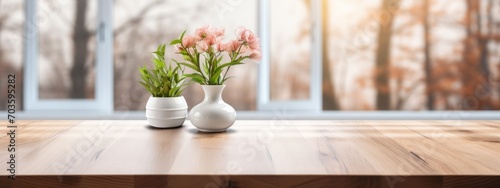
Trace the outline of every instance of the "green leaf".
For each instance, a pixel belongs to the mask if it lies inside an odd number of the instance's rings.
[[[161,47],[161,51],[160,51],[163,57],[164,57],[165,53],[166,45],[162,45]]]
[[[221,86],[223,83],[223,76],[220,76],[218,80],[218,82]]]
[[[200,84],[205,84],[205,78],[201,75],[198,73],[194,73],[190,74],[185,74],[186,77],[190,78],[194,81]]]
[[[223,58],[222,54],[217,60],[216,66],[220,65],[221,61],[222,63]]]
[[[209,64],[207,63],[205,63],[203,68],[205,69],[203,69],[204,73],[209,74]]]
[[[179,39],[182,41],[183,38],[187,30],[183,31]]]
[[[201,80],[204,80],[204,78],[201,74],[197,73],[193,73],[189,74],[185,74],[186,77],[195,78],[197,78]]]
[[[229,62],[221,65],[216,68],[214,72],[222,72],[222,70],[226,67],[227,67],[235,65],[244,64],[238,61],[234,61],[236,62]]]
[[[165,62],[164,62],[161,60],[157,59],[153,59],[154,65],[155,65],[155,69],[159,71],[161,69],[165,66]]]
[[[220,81],[219,77],[220,79],[222,77],[221,73],[222,74],[223,69],[218,69],[215,71],[218,71],[213,74],[216,75],[217,75],[217,80]]]
[[[221,79],[222,75],[221,74],[223,70],[224,69],[215,69],[210,78],[210,82],[212,83],[216,83],[218,84]]]
[[[200,69],[197,67],[195,65],[182,62],[178,63],[181,65],[183,65],[190,68],[191,69],[195,71],[200,72]]]
[[[221,83],[222,84],[227,80],[231,78],[236,78],[234,77],[227,77],[223,79]]]
[[[139,81],[140,84],[145,87],[145,90],[146,88],[149,92],[150,86],[148,84],[142,81]]]
[[[182,43],[181,42],[181,40],[179,39],[174,39],[176,40],[172,40],[170,44],[170,45],[174,45]]]
[[[188,56],[188,55],[187,51],[183,50],[180,50],[179,54],[180,53],[182,55]]]

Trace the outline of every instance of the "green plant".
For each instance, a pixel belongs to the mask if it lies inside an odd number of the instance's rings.
[[[184,75],[184,69],[177,63],[173,67],[171,62],[167,67],[165,59],[165,49],[166,45],[159,45],[156,51],[152,53],[154,57],[152,60],[154,64],[154,68],[150,70],[147,69],[146,66],[138,68],[142,79],[143,80],[138,82],[145,87],[145,89],[151,93],[153,97],[176,97],[181,96],[184,89],[188,84]]]

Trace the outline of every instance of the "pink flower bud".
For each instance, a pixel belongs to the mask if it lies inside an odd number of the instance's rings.
[[[175,47],[175,53],[180,53],[182,50],[182,46],[179,44],[177,44],[173,47]]]

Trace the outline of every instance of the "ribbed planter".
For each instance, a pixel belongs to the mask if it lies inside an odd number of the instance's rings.
[[[170,128],[182,126],[187,116],[187,104],[183,96],[177,97],[153,97],[151,96],[148,101],[146,105],[146,115],[147,119],[151,126],[159,128]]]

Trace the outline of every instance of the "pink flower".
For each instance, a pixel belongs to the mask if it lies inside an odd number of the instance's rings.
[[[216,44],[220,42],[220,38],[215,35],[212,34],[208,35],[202,40],[206,42],[208,46],[211,46]]]
[[[229,41],[226,45],[226,50],[224,51],[230,52],[234,52],[238,50],[241,44],[241,42],[237,40],[233,40]]]
[[[227,44],[225,44],[221,42],[220,42],[216,44],[215,47],[217,51],[221,52],[226,50],[227,48]]]
[[[218,37],[223,37],[225,32],[225,29],[221,27],[219,28],[214,28],[213,33],[215,35]]]
[[[215,38],[222,39],[223,35],[224,37],[225,29],[221,27],[217,28],[209,26],[211,25],[206,25],[199,28],[195,31],[195,35],[196,39],[200,41],[201,40],[208,38],[206,37],[214,36]]]
[[[254,38],[251,39],[253,40],[248,41],[248,45],[251,50],[260,50],[260,40],[256,37]]]
[[[203,40],[203,41],[198,42],[197,44],[197,48],[199,52],[207,52],[211,46],[207,44],[207,42]]]
[[[259,50],[260,48],[260,41],[258,37],[251,31],[248,29],[243,27],[239,27],[236,31],[236,36],[239,38],[237,39],[243,41],[247,44],[251,51],[252,50]]]
[[[197,40],[201,40],[205,38],[209,34],[211,27],[210,25],[206,25],[201,27],[197,29],[196,28],[195,35],[195,36]]]
[[[255,40],[256,38],[255,34],[253,32],[248,29],[244,27],[240,27],[236,29],[236,36],[237,36],[239,40],[244,40],[242,41],[249,42],[251,40]]]
[[[190,35],[186,35],[188,36],[184,36],[182,40],[182,46],[184,46],[186,48],[190,48],[195,46],[196,42],[197,42],[195,37]]]
[[[248,32],[250,31],[246,28],[242,26],[240,28],[239,26],[236,30],[236,35],[239,40],[243,40],[245,37],[247,33]]]
[[[256,62],[261,60],[262,59],[262,55],[260,51],[256,50],[254,51],[250,54],[250,59],[252,59],[253,61],[257,61]]]

